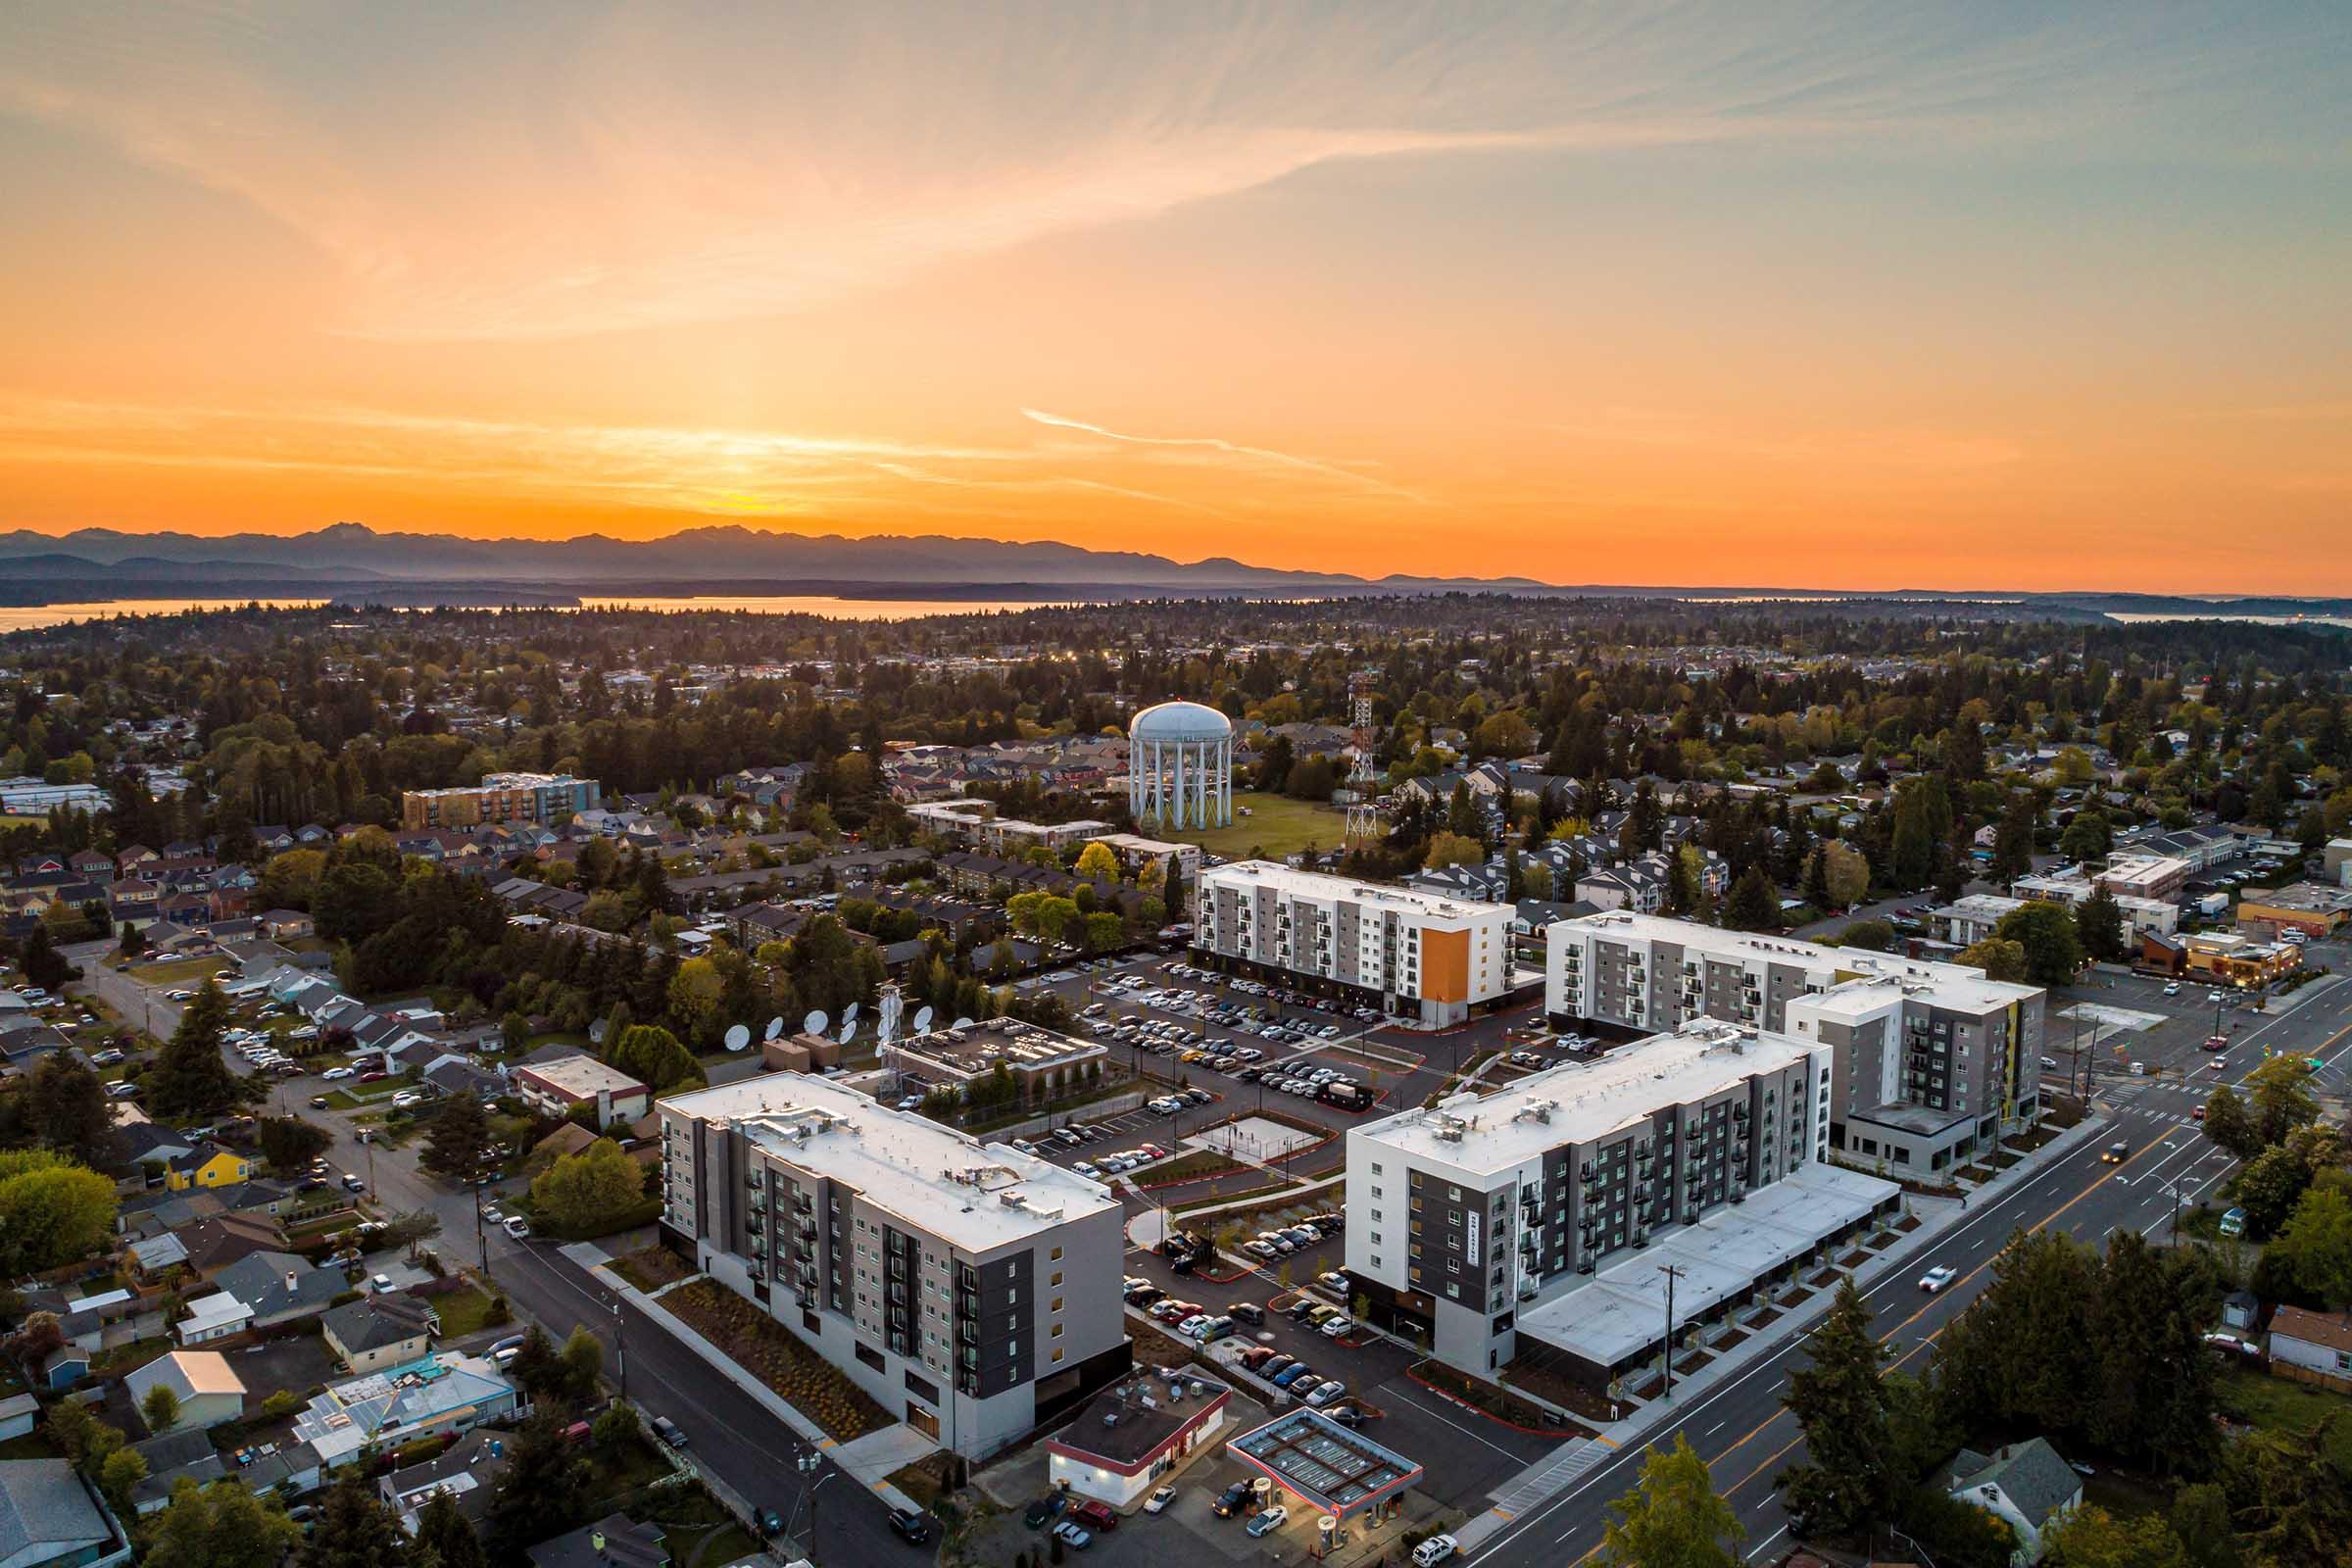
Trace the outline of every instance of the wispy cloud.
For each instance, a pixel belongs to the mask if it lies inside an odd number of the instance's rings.
[[[2172,7],[2089,5],[2042,18],[1823,0],[1770,7],[1726,0],[1629,9],[1613,3],[1297,3],[1242,9],[1073,0],[942,6],[923,0],[759,6],[718,14],[594,0],[554,7],[285,0],[161,7],[124,0],[23,0],[0,11],[0,111],[71,128],[254,205],[335,261],[347,284],[342,329],[376,338],[529,339],[805,310],[955,261],[1264,186],[1325,164],[1413,155],[1803,141],[1884,148],[2060,136],[2154,109],[2194,129],[2197,107],[2298,29],[2183,26]]]
[[[1313,474],[1405,500],[1426,504],[1426,497],[1329,461],[1205,436],[1150,436],[1117,431],[1082,420],[1026,408],[1019,411],[1025,418],[1049,427],[1076,431],[1120,445],[1212,453],[1240,460],[1253,467],[1272,466]]]

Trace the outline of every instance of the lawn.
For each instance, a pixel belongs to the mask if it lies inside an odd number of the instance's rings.
[[[2328,1415],[2344,1413],[2345,1397],[2304,1384],[2249,1370],[2234,1368],[2224,1370],[2216,1385],[2221,1407],[2227,1414],[2262,1429],[2307,1433]],[[2331,1431],[2330,1448],[2338,1465],[2352,1467],[2352,1424],[2339,1419]]]
[[[459,1290],[431,1297],[428,1301],[438,1313],[442,1322],[441,1339],[458,1340],[490,1326],[490,1298],[478,1287],[468,1286]]]
[[[696,1280],[664,1295],[661,1303],[812,1420],[829,1437],[845,1443],[889,1424],[891,1417],[881,1406],[789,1330],[742,1298],[708,1280]]]
[[[1235,819],[1230,826],[1206,830],[1169,831],[1165,836],[1176,841],[1197,843],[1209,853],[1231,858],[1259,855],[1276,859],[1310,847],[1322,849],[1337,848],[1344,840],[1345,814],[1327,804],[1239,790],[1234,796]]]
[[[172,960],[135,966],[130,972],[132,978],[143,985],[151,987],[181,987],[190,986],[228,967],[228,962],[225,958],[208,957]]]
[[[694,1271],[677,1254],[666,1248],[656,1245],[614,1259],[612,1266],[617,1274],[641,1291],[649,1293],[691,1277]]]

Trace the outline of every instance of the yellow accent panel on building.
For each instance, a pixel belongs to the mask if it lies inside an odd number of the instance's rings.
[[[1469,999],[1470,954],[1469,934],[1466,930],[1446,932],[1424,928],[1421,933],[1421,998],[1435,1002],[1465,1002]]]

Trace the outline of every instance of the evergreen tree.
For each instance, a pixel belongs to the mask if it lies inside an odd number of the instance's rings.
[[[2034,796],[2027,792],[2013,791],[2009,795],[1996,834],[1989,873],[1993,880],[2005,887],[2031,870],[2034,842],[2034,827],[2038,814]]]
[[[2121,958],[2126,952],[2126,928],[2120,905],[2110,890],[2102,885],[2073,910],[2080,946],[2092,958],[2108,962]]]
[[[354,1472],[329,1490],[299,1558],[300,1568],[405,1568],[411,1559],[410,1539],[391,1510],[380,1501],[371,1486]]]
[[[451,1494],[438,1491],[418,1514],[416,1544],[418,1559],[437,1568],[487,1568],[487,1558],[473,1525],[458,1507]]]
[[[494,1143],[486,1108],[476,1093],[463,1089],[446,1100],[429,1124],[419,1163],[427,1171],[452,1181],[470,1180],[494,1157]]]
[[[2262,1148],[2261,1135],[2244,1101],[2233,1087],[2225,1084],[2216,1087],[2208,1097],[2203,1126],[2204,1135],[2217,1146],[2240,1160],[2250,1160]]]
[[[1870,1331],[1870,1309],[1848,1276],[1842,1280],[1829,1313],[1805,1341],[1809,1364],[1791,1373],[1783,1402],[1804,1429],[1808,1458],[1775,1478],[1792,1513],[1803,1518],[1809,1529],[1838,1537],[1890,1515],[1895,1498],[1909,1478],[1897,1475],[1891,1459],[1890,1399],[1882,1377],[1888,1350]]]
[[[508,1449],[509,1470],[493,1501],[486,1520],[489,1555],[506,1564],[522,1560],[528,1548],[577,1524],[583,1484],[579,1456],[564,1436],[564,1418],[551,1407],[532,1416],[517,1432]]]
[[[79,972],[56,948],[45,922],[36,924],[24,943],[19,956],[19,962],[29,985],[55,993]]]
[[[214,979],[206,978],[184,1009],[177,1027],[141,1082],[143,1102],[150,1112],[163,1120],[177,1121],[214,1116],[241,1102],[246,1084],[231,1070],[221,1053],[221,1038],[230,1018],[229,1004]]]
[[[174,1484],[170,1501],[148,1528],[142,1568],[278,1568],[301,1533],[272,1494],[266,1500],[235,1479],[224,1479],[200,1488],[195,1481],[184,1477]]]
[[[2082,966],[2082,951],[2072,915],[2063,906],[2036,900],[2007,913],[1995,925],[1993,935],[2003,940],[2016,942],[2024,949],[2029,979],[2039,986],[2069,984]]]
[[[1779,929],[1782,924],[1778,894],[1760,866],[1751,865],[1735,883],[1725,906],[1724,923],[1731,928],[1749,931],[1769,931]]]

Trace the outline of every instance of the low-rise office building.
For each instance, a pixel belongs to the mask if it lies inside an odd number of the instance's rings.
[[[805,1074],[772,1074],[662,1099],[663,1241],[723,1286],[760,1306],[899,1417],[967,1458],[984,1456],[1072,1408],[1130,1369],[1121,1296],[1125,1226],[1120,1203],[1104,1186],[1046,1161],[877,1104],[853,1088]]]
[[[2236,914],[2237,927],[2253,935],[2280,936],[2292,931],[2311,938],[2328,938],[2352,919],[2352,888],[2340,888],[2305,881],[2269,889],[2245,888],[2240,892]]]
[[[1611,911],[1559,922],[1546,929],[1546,1011],[1556,1023],[1596,1022],[1642,1030],[1674,1030],[1695,1019],[1712,1018],[1833,1045],[1834,1079],[1829,1146],[1902,1174],[1928,1175],[1989,1150],[2003,1134],[2036,1118],[2045,996],[2039,988],[1992,981],[1971,966],[1717,928],[1688,921]]]
[[[1484,1096],[1462,1094],[1348,1132],[1348,1270],[1376,1326],[1427,1337],[1439,1357],[1484,1377],[1515,1357],[1526,1315],[1713,1216],[1736,1230],[1747,1222],[1744,1206],[1764,1192],[1790,1194],[1788,1225],[1804,1225],[1808,1212],[1834,1213],[1833,1231],[1856,1221],[1841,1205],[1821,1203],[1822,1192],[1859,1182],[1864,1216],[1898,1191],[1890,1184],[1828,1167],[1834,1046],[1708,1020],[1624,1047],[1596,1062],[1564,1062]]]
[[[596,1126],[600,1129],[640,1119],[650,1110],[649,1086],[590,1055],[577,1054],[531,1065],[514,1068],[511,1078],[516,1094],[528,1106],[552,1116],[564,1117],[583,1106],[594,1107]]]
[[[2299,944],[2281,941],[2266,941],[2244,932],[2200,932],[2185,937],[2184,972],[2221,984],[2243,988],[2257,988],[2287,975],[2302,965],[2304,952]]]
[[[1205,870],[1200,879],[1194,944],[1198,952],[1287,977],[1329,983],[1433,1027],[1459,1022],[1475,1008],[1501,999],[1509,990],[1511,906],[1369,883],[1354,878],[1295,870],[1271,861],[1247,860]]]
[[[903,1083],[962,1088],[993,1077],[1001,1066],[1014,1083],[1021,1103],[1044,1102],[1075,1091],[1101,1076],[1108,1049],[1100,1042],[1079,1040],[1008,1016],[897,1039],[881,1047],[879,1062],[899,1075]]]

